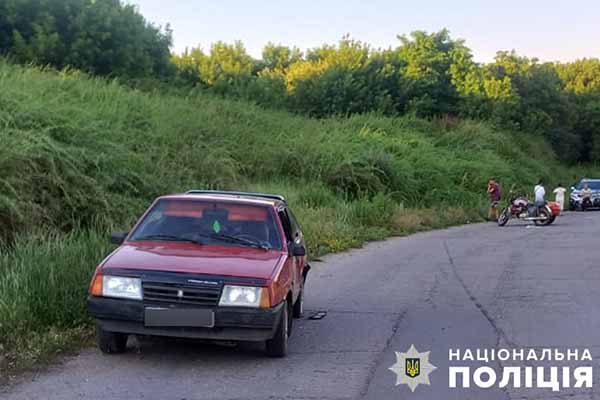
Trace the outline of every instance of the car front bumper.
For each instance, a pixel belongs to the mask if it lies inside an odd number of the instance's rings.
[[[147,326],[145,319],[145,309],[149,306],[141,301],[90,296],[88,300],[88,309],[91,315],[96,318],[99,325],[104,331],[132,334],[163,336],[213,340],[250,341],[262,341],[271,339],[274,335],[283,311],[283,302],[271,308],[261,309],[234,307],[222,307],[202,308],[214,312],[214,325],[210,327],[164,326]],[[181,325],[185,325],[185,321],[181,321]]]

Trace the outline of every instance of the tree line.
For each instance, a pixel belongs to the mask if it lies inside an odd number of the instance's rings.
[[[19,62],[53,66],[60,69],[67,67],[79,69],[95,75],[136,78],[172,76],[176,72],[170,58],[171,32],[168,26],[163,29],[147,22],[134,6],[125,4],[118,0],[1,0],[0,5],[0,54],[10,55],[13,60]]]
[[[178,79],[220,94],[239,96],[269,107],[280,107],[315,117],[370,112],[377,112],[389,115],[413,114],[420,117],[445,119],[450,121],[465,118],[488,120],[504,128],[544,136],[564,161],[571,162],[600,161],[600,59],[585,59],[568,63],[550,63],[504,51],[498,52],[493,62],[484,64],[474,62],[471,51],[462,40],[453,39],[446,29],[434,33],[414,32],[409,36],[400,36],[397,47],[385,49],[373,49],[367,44],[345,37],[336,45],[327,45],[306,51],[270,43],[264,47],[261,59],[256,60],[249,56],[240,42],[229,44],[217,42],[206,53],[199,48],[193,48],[173,57]]]
[[[5,0],[0,3],[0,52],[19,62],[32,62],[59,68],[72,67],[97,75],[121,77],[132,80],[160,79],[173,86],[191,86],[218,94],[243,98],[267,107],[282,108],[314,117],[372,112],[388,115],[414,114],[419,117],[438,118],[451,122],[465,118],[485,120],[514,131],[542,136],[549,141],[561,159],[567,162],[600,162],[600,59],[592,58],[566,63],[550,63],[504,51],[498,52],[493,62],[482,64],[474,61],[472,53],[463,40],[453,39],[447,30],[431,33],[418,31],[406,36],[399,36],[397,46],[384,49],[375,49],[363,42],[344,37],[336,45],[326,45],[303,52],[296,48],[270,43],[265,46],[260,59],[251,58],[241,42],[230,43],[216,42],[206,51],[198,47],[189,49],[180,54],[171,54],[171,31],[168,26],[163,29],[147,22],[135,7],[116,0]]]

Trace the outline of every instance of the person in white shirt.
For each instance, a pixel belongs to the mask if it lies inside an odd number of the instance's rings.
[[[582,199],[591,199],[592,192],[587,183],[585,183],[583,188],[580,192],[580,195]]]
[[[534,186],[535,201],[534,205],[535,205],[534,211],[536,216],[540,215],[539,214],[539,210],[545,203],[545,189],[543,185],[543,181],[541,179],[535,187]]]
[[[592,201],[591,196],[592,198],[592,192],[587,183],[585,183],[583,188],[580,192],[581,202],[581,207],[583,210],[588,207],[592,206]]]
[[[565,195],[566,189],[559,183],[557,187],[555,188],[553,192],[555,195],[555,201],[559,204],[561,212],[563,209],[564,211],[564,205]]]
[[[545,189],[543,185],[543,182],[544,181],[540,180],[534,189],[535,197],[535,202],[537,206],[542,206],[545,202]]]

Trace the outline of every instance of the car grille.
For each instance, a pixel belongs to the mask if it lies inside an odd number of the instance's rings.
[[[222,286],[221,282],[214,282],[214,284],[206,283],[202,283],[191,285],[176,283],[154,282],[143,281],[143,296],[144,302],[157,303],[169,303],[208,306],[212,306],[217,305],[220,297]]]

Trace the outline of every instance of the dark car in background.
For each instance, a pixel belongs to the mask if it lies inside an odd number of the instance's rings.
[[[303,312],[304,286],[308,269],[306,247],[301,229],[283,196],[256,193],[201,191],[190,191],[184,194],[164,196],[157,198],[130,232],[113,234],[112,241],[120,246],[100,263],[91,281],[88,302],[89,311],[96,318],[98,346],[103,353],[119,353],[125,351],[128,334],[181,337],[223,341],[265,341],[267,354],[277,357],[285,356],[292,327],[292,318],[299,318]]]
[[[571,211],[578,210],[583,210],[589,208],[600,208],[600,179],[592,179],[585,178],[581,179],[571,187],[571,191],[569,203],[569,208]],[[590,201],[584,204],[583,198],[581,194],[582,189],[587,185],[591,191],[591,196]]]

